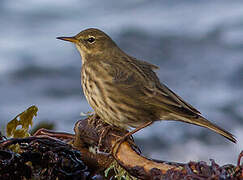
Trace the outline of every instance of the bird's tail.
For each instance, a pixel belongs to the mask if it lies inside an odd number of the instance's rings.
[[[237,142],[234,136],[235,135],[233,135],[227,131],[212,123],[203,117],[201,116],[196,117],[198,118],[189,118],[185,117],[175,114],[170,114],[173,119],[171,120],[175,120],[184,122],[197,125],[200,126],[210,129],[219,134],[223,136],[231,141],[235,143]]]

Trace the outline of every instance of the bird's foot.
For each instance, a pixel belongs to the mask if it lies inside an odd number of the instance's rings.
[[[97,120],[99,117],[97,114],[92,114],[94,115],[89,116],[88,123],[89,125],[94,126],[95,125]]]
[[[100,135],[98,143],[98,149],[101,151],[105,149],[102,149],[104,145],[104,141],[106,136],[107,136],[110,131],[117,131],[115,132],[121,131],[121,129],[117,127],[113,126],[111,126],[107,124],[107,126],[102,125],[102,127],[100,131]],[[110,135],[116,137],[118,139],[117,141],[118,143],[119,139],[123,138],[122,137],[118,135],[113,132],[111,132]],[[99,130],[99,127],[98,128]]]
[[[121,144],[129,138],[128,141],[129,144],[133,147],[140,153],[142,152],[140,150],[134,142],[132,135],[131,137],[131,132],[128,132],[128,133],[121,137],[121,136],[113,134],[113,136],[119,137],[118,138],[112,146],[111,148],[111,152],[115,157],[119,149]]]
[[[144,128],[152,124],[154,122],[152,121],[148,121],[150,122],[146,122],[135,129],[133,131],[129,132],[122,137],[121,137],[118,139],[116,141],[113,145],[111,149],[114,156],[116,156],[117,153],[122,142],[123,143],[126,139],[127,137],[131,137],[131,135]],[[139,148],[133,143],[135,142],[132,142],[132,145],[140,152]]]
[[[99,139],[98,144],[98,149],[101,150],[102,150],[102,145],[103,147],[105,137],[112,128],[111,126],[107,126],[103,128],[102,128]]]
[[[118,138],[112,146],[111,149],[111,155],[112,153],[115,157],[117,153],[121,144],[126,140],[127,136],[125,134],[125,136]]]

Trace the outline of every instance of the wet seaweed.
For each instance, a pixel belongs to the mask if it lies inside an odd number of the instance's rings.
[[[89,175],[88,167],[82,162],[81,158],[82,154],[78,151],[72,148],[72,146],[55,139],[51,138],[31,137],[25,138],[15,138],[7,140],[0,142],[0,180],[19,179],[44,179],[48,180],[65,179],[87,179]],[[9,150],[8,147],[19,144],[19,153],[14,152]]]

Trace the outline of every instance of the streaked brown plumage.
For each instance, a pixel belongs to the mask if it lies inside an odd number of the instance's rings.
[[[97,29],[91,28],[80,32],[80,33],[73,37],[59,37],[58,39],[74,42],[82,57],[82,64],[81,75],[83,91],[89,103],[94,110],[96,114],[100,116],[106,123],[125,129],[132,127],[139,129],[148,125],[157,120],[169,120],[182,121],[188,123],[197,125],[208,128],[220,134],[233,142],[237,142],[232,134],[212,123],[201,116],[201,113],[161,83],[153,70],[158,69],[158,67],[147,62],[138,60],[128,55],[121,50],[110,37],[103,32]]]

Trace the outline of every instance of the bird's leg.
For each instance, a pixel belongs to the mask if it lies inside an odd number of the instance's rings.
[[[130,132],[129,132],[123,136],[116,140],[116,141],[113,145],[111,149],[113,153],[114,150],[114,156],[116,156],[116,155],[121,144],[121,143],[125,141],[127,137],[128,137],[142,129],[152,124],[153,122],[154,121],[151,121],[147,122],[141,125],[135,129]]]
[[[100,134],[99,140],[98,143],[98,149],[100,150],[103,144],[104,137],[105,137],[112,128],[111,126],[107,126],[103,128]]]
[[[104,139],[105,139],[105,136],[107,136],[110,130],[121,131],[121,129],[117,127],[106,124],[105,125],[103,124],[97,124],[99,125],[95,127],[98,128],[99,128],[100,125],[101,127],[100,131],[99,129],[100,134],[99,137],[100,135],[98,143],[98,148],[100,149],[102,147]],[[111,135],[117,137],[121,137],[113,133],[111,133]]]
[[[96,122],[99,117],[95,112],[94,114],[89,116],[89,120],[88,121],[89,125],[92,125],[93,126]]]

